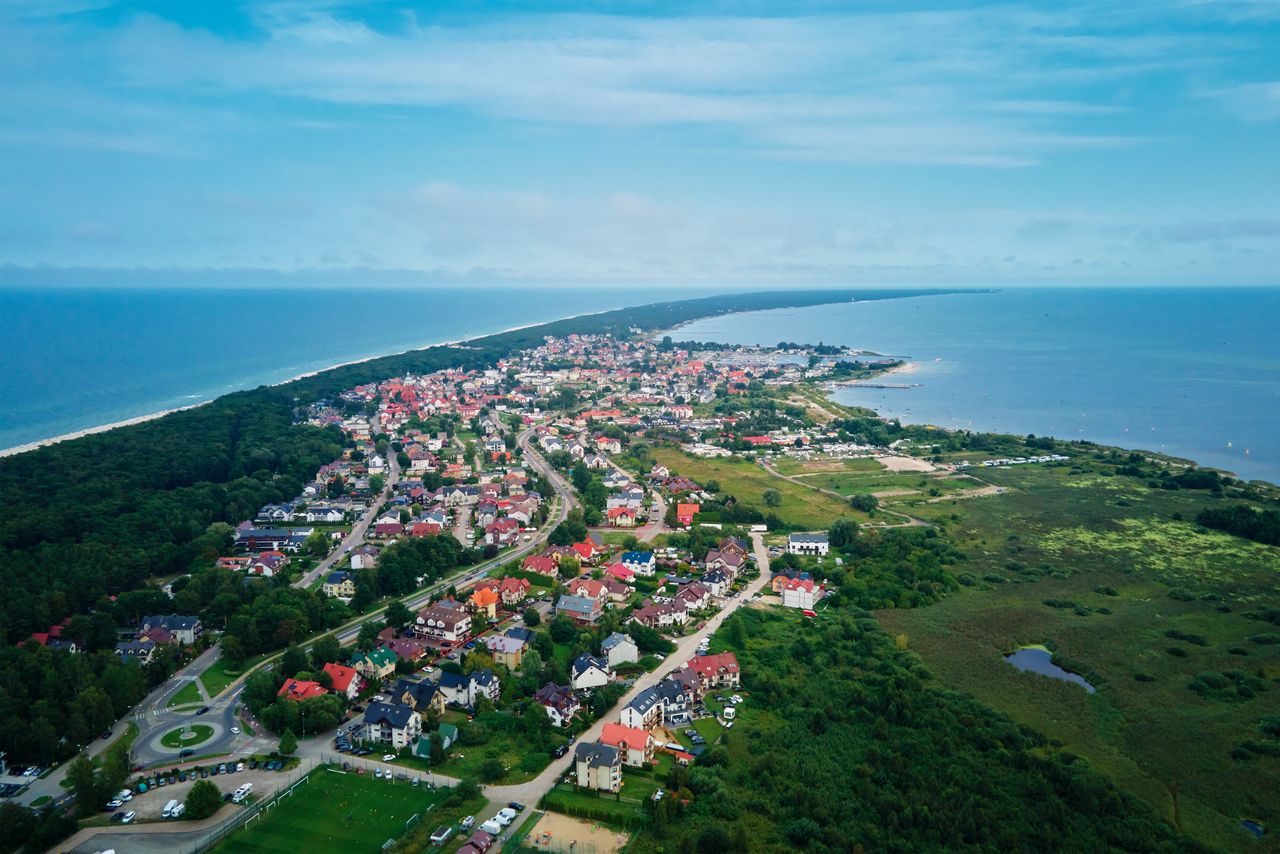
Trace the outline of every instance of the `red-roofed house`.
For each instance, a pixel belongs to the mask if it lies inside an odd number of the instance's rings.
[[[604,570],[604,574],[618,581],[630,584],[634,579],[636,573],[621,563],[612,563]]]
[[[763,435],[759,435],[755,436],[745,436],[741,439],[754,447],[768,446],[772,444],[772,440],[769,436]]]
[[[354,699],[359,693],[361,681],[358,672],[353,668],[334,663],[326,663],[322,669],[331,677],[331,689],[335,692],[345,695],[348,699]]]
[[[591,578],[579,578],[569,582],[565,586],[565,591],[571,595],[592,599],[603,602],[607,596],[607,590],[602,582]]]
[[[733,652],[726,652],[721,654],[693,657],[688,663],[688,667],[697,674],[704,692],[710,690],[720,688],[738,688],[740,684],[740,676],[739,665]]]
[[[499,580],[495,579],[486,579],[476,583],[476,589],[487,588],[492,589],[497,593],[503,604],[510,605],[516,605],[527,597],[530,583],[527,579],[510,577],[506,577]]]
[[[607,517],[609,525],[616,527],[623,527],[625,528],[634,527],[636,523],[636,512],[630,508],[626,507],[615,507],[607,510]]]
[[[678,523],[683,526],[691,526],[694,518],[700,510],[700,504],[694,503],[679,503],[677,506],[676,518]]]
[[[600,739],[602,743],[618,749],[621,754],[623,763],[633,767],[642,767],[652,760],[655,740],[646,730],[617,723],[609,723],[604,726]]]
[[[278,692],[278,697],[293,700],[303,700],[324,695],[329,692],[317,682],[304,680],[287,679]]]
[[[813,609],[815,605],[823,596],[823,590],[822,586],[807,578],[788,579],[783,585],[782,594],[782,604],[786,607],[805,609]]]

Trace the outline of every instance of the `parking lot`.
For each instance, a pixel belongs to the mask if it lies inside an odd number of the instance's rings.
[[[195,776],[184,781],[151,789],[134,797],[112,812],[121,811],[133,811],[137,813],[135,821],[161,819],[164,806],[171,800],[184,801],[192,786],[199,777]],[[246,759],[244,771],[208,776],[208,781],[213,783],[224,794],[233,792],[244,783],[252,783],[254,787],[254,798],[260,798],[274,792],[276,788],[291,778],[290,774],[280,771],[269,771],[261,769],[250,769]]]

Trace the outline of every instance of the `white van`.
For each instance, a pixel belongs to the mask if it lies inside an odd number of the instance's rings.
[[[176,819],[180,818],[185,813],[185,803],[178,803],[174,808],[171,814],[171,818]]]
[[[246,783],[239,787],[234,793],[232,799],[236,803],[240,803],[247,798],[252,791],[253,787],[253,783]]]
[[[499,836],[503,830],[503,826],[494,817],[481,824],[481,830],[482,830],[494,836]]]
[[[162,818],[171,818],[174,810],[178,805],[179,802],[175,799],[171,799],[164,807],[162,813]]]

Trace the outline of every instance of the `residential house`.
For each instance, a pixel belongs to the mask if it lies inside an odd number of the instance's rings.
[[[730,651],[714,655],[698,656],[691,659],[687,665],[698,677],[702,694],[717,689],[736,689],[740,687],[740,674],[739,667],[735,654]]]
[[[572,596],[595,599],[603,603],[607,598],[607,592],[603,582],[590,578],[577,578],[566,583],[564,587],[565,592]]]
[[[626,551],[621,556],[621,564],[638,576],[651,577],[656,573],[656,559],[652,552],[642,551]]]
[[[520,524],[517,520],[510,518],[500,518],[485,527],[485,543],[501,546],[507,546],[515,543],[519,540],[520,532]]]
[[[157,644],[148,638],[143,640],[120,642],[115,645],[115,654],[121,656],[126,660],[135,661],[141,664],[149,664],[152,660]]]
[[[721,598],[726,597],[732,584],[729,577],[723,570],[713,570],[705,573],[699,580],[699,583],[706,587],[711,593],[712,597]]]
[[[652,761],[656,740],[647,730],[628,726],[618,723],[606,723],[599,741],[604,744],[617,749],[622,757],[623,764],[633,767],[643,767]]]
[[[532,572],[552,578],[558,577],[558,561],[549,556],[541,555],[536,555],[525,558],[522,564],[522,569],[528,572]]]
[[[492,656],[495,663],[506,667],[512,671],[518,670],[521,665],[526,647],[525,641],[505,635],[488,635],[481,640]]]
[[[500,598],[496,590],[489,586],[481,587],[477,586],[468,600],[468,608],[473,611],[476,615],[488,620],[496,620]]]
[[[610,607],[626,603],[633,592],[631,588],[625,584],[612,578],[607,578],[602,582],[606,595],[606,604]]]
[[[465,707],[473,707],[480,697],[484,696],[495,702],[500,694],[500,681],[494,673],[486,668],[465,675],[446,672],[441,673],[438,687],[447,703]]]
[[[350,567],[354,570],[376,567],[380,550],[376,546],[365,545],[357,548],[352,551],[350,557]]]
[[[601,642],[601,654],[611,668],[616,668],[619,664],[631,662],[638,662],[639,658],[638,648],[634,640],[627,635],[620,632],[614,632]]]
[[[826,533],[794,533],[789,535],[787,550],[789,554],[798,555],[811,555],[824,556],[828,554],[829,548],[828,537]]]
[[[396,703],[406,705],[423,715],[433,710],[438,714],[443,714],[446,708],[446,699],[444,694],[435,683],[426,680],[416,681],[402,679],[397,681],[388,694]]]
[[[571,684],[574,690],[588,690],[606,685],[611,681],[612,672],[607,660],[583,653],[574,660],[571,667]]]
[[[534,693],[534,701],[544,707],[553,726],[561,728],[567,725],[569,721],[581,708],[581,704],[569,685],[562,686],[553,683],[549,683]]]
[[[621,752],[617,749],[606,744],[582,742],[575,747],[576,782],[579,787],[611,792],[618,792],[621,786]]]
[[[461,643],[470,636],[471,616],[453,600],[443,600],[419,611],[415,619],[414,630],[419,636],[452,644]]]
[[[603,613],[602,603],[599,599],[565,594],[560,597],[557,603],[557,613],[564,614],[570,618],[576,625],[592,625],[599,620]]]
[[[682,605],[687,611],[697,611],[705,609],[710,605],[711,593],[709,588],[697,581],[693,581],[682,586],[674,597],[676,605]]]
[[[404,527],[397,516],[387,515],[376,520],[373,526],[372,535],[380,537],[396,537],[404,534]]]
[[[277,693],[278,697],[291,700],[303,700],[325,695],[329,693],[319,682],[291,678],[286,680]]]
[[[674,603],[658,603],[645,606],[633,612],[631,616],[631,620],[652,628],[659,629],[678,625],[683,627],[688,621],[688,613],[684,607]]]
[[[694,518],[700,511],[700,504],[694,503],[677,503],[676,520],[679,525],[687,527],[692,525]]]
[[[330,573],[323,584],[322,589],[325,595],[335,598],[349,599],[355,596],[356,592],[355,578],[351,572],[339,570]]]
[[[370,741],[387,744],[397,750],[414,744],[421,734],[421,715],[408,705],[373,702],[368,707],[363,717],[364,738]]]
[[[782,603],[784,607],[812,610],[823,595],[823,587],[811,579],[794,578],[786,580],[783,585],[782,592]]]
[[[359,693],[362,682],[358,672],[353,668],[334,663],[327,663],[322,668],[323,672],[329,675],[331,682],[331,690],[346,697],[350,700],[355,699]]]
[[[424,658],[426,651],[422,643],[412,639],[394,637],[384,641],[381,645],[394,652],[398,659],[407,661],[415,664]]]
[[[717,570],[726,573],[732,580],[740,574],[746,563],[746,556],[736,550],[728,549],[724,550],[717,549],[708,551],[705,561],[706,570]]]
[[[617,562],[609,565],[604,571],[605,576],[626,584],[633,583],[635,576],[635,572],[627,567],[622,562]]]
[[[613,527],[628,528],[635,527],[637,522],[637,511],[628,507],[615,507],[607,510],[607,520],[609,525]]]
[[[370,681],[379,680],[393,674],[398,660],[395,652],[385,647],[379,647],[367,652],[357,652],[352,658],[349,663],[361,676]]]
[[[162,628],[172,633],[174,640],[180,643],[188,645],[194,644],[202,633],[203,627],[198,617],[182,615],[169,615],[157,616],[153,615],[144,617],[139,628],[144,632],[153,628]]]

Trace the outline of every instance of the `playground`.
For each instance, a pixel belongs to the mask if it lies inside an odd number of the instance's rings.
[[[599,823],[575,818],[548,811],[541,818],[521,844],[521,849],[543,852],[570,852],[574,854],[613,854],[621,850],[629,840],[629,834],[611,829]]]

